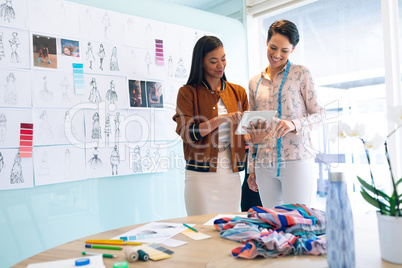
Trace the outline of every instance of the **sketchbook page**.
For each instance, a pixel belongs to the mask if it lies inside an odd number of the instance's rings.
[[[0,190],[15,189],[28,188],[33,187],[33,169],[32,158],[19,158],[19,148],[14,148],[10,149],[0,148]]]
[[[87,93],[82,96],[82,103],[86,102],[92,104],[98,105],[100,109],[106,109],[106,112],[114,112],[118,109],[127,109],[129,104],[127,85],[126,78],[119,76],[96,75],[88,74],[84,74],[84,81]],[[88,107],[92,107],[92,105]]]
[[[165,66],[161,66],[156,64],[155,51],[155,46],[147,49],[143,48],[131,47],[127,47],[123,47],[123,52],[127,60],[122,64],[125,64],[126,74],[130,76],[130,78],[141,80],[151,80],[155,79],[158,80],[162,80],[164,76],[164,70]]]
[[[100,74],[117,75],[124,76],[126,73],[124,61],[125,63],[127,56],[125,53],[124,47],[119,44],[121,43],[113,43],[100,41],[96,41],[88,39],[82,39],[81,44],[81,55],[82,61],[84,65],[84,73]]]
[[[124,22],[122,14],[102,9],[81,5],[79,9],[80,19],[80,34],[82,38],[88,39],[101,42],[107,42],[112,43],[121,44],[123,40],[123,28]]]
[[[169,160],[167,156],[166,142],[139,142],[137,143],[129,143],[129,166],[131,174],[140,174],[151,173],[166,172],[169,164]]]
[[[79,12],[77,12],[77,7],[81,6],[79,5],[65,1],[43,0],[29,0],[28,16],[29,20],[29,28],[33,31],[38,31],[52,35],[53,34],[57,35],[61,33],[65,36],[79,36]]]
[[[86,179],[85,172],[85,153],[84,144],[79,144],[75,145],[49,146],[35,146],[33,149],[34,158],[35,186],[67,182],[82,180]]]
[[[0,26],[15,28],[22,29],[27,29],[27,15],[28,7],[27,9],[28,0],[2,0],[0,3],[0,10],[2,10],[2,13],[0,17]]]
[[[30,65],[29,56],[30,40],[28,31],[19,29],[0,27],[0,67],[23,68],[29,68]]]
[[[161,222],[152,222],[112,238],[110,239],[119,239],[122,237],[126,237],[128,241],[142,242],[153,243],[160,243],[167,240],[172,237],[188,228],[182,225],[184,224],[175,223]]]
[[[0,108],[0,148],[13,148],[11,147],[19,148],[20,144],[20,131],[21,123],[33,123],[32,116],[32,109],[20,109],[4,108]]]
[[[3,88],[5,90],[0,91],[0,106],[9,107],[24,107],[28,108],[31,107],[31,89],[30,72],[28,71],[17,69],[8,69],[0,68],[0,88]]]
[[[86,147],[86,166],[87,174],[88,178],[122,176],[131,174],[129,167],[130,165],[129,151],[127,145],[124,143],[117,143],[96,147]]]
[[[54,145],[77,144],[85,142],[84,123],[84,110],[66,109],[44,108],[34,108],[33,111],[34,133],[34,145]]]
[[[70,108],[75,107],[83,101],[82,95],[75,94],[74,89],[73,79],[72,72],[66,72],[50,70],[38,69],[32,70],[32,95],[33,107],[54,108],[61,108],[59,107]]]
[[[129,159],[125,158],[126,154],[124,153],[125,151],[124,144],[120,143],[113,146],[96,146],[92,148],[86,146],[86,173],[88,178],[92,178],[107,177],[115,176],[128,175],[128,169],[126,168],[129,164]]]
[[[132,27],[125,27],[124,39],[124,43],[131,46],[138,48],[147,49],[152,49],[154,46],[154,40],[158,38],[158,34],[161,33],[163,23],[158,21],[140,17],[126,15],[130,18],[129,20]],[[127,17],[125,23],[127,26]]]

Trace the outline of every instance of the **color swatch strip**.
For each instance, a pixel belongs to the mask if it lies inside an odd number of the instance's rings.
[[[20,128],[20,141],[19,156],[22,158],[32,158],[33,137],[33,124],[29,123],[21,123]]]
[[[158,234],[152,234],[140,235],[128,236],[118,237],[124,241],[140,240],[153,238],[162,237],[166,237],[171,235],[169,234],[163,234],[156,233]]]
[[[164,259],[169,258],[170,258],[173,253],[173,251],[171,251],[156,244],[152,244],[148,245],[144,245],[137,247],[140,248],[148,254],[151,260],[155,261]]]
[[[85,84],[84,79],[83,64],[81,63],[74,63],[72,64],[73,68],[73,74],[74,84],[75,94],[85,94]]]
[[[157,39],[155,39],[155,43],[156,63],[157,65],[164,66],[164,62],[163,47],[163,40]]]

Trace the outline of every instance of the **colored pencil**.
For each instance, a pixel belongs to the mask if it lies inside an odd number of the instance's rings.
[[[121,247],[111,246],[103,245],[87,244],[84,246],[87,248],[94,248],[105,249],[120,250],[123,248]]]
[[[99,244],[116,245],[142,245],[142,243],[136,242],[122,241],[124,240],[120,239],[118,240],[90,240],[84,241],[88,244]]]
[[[101,255],[105,258],[115,258],[118,256],[116,255],[111,254],[107,254],[92,252],[82,252],[82,255],[98,255],[103,254]]]
[[[184,223],[183,224],[184,226],[196,232],[197,232],[199,231],[194,228]]]

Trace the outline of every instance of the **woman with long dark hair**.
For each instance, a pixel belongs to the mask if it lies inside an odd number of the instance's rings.
[[[188,82],[178,91],[176,113],[172,118],[177,124],[176,132],[180,135],[183,141],[184,155],[186,161],[185,182],[185,198],[187,214],[191,215],[230,212],[240,211],[241,184],[239,172],[245,169],[245,147],[244,136],[234,134],[243,112],[248,110],[248,103],[246,91],[243,87],[227,82],[225,74],[226,58],[222,42],[215,36],[204,36],[198,40],[193,51],[191,68]]]

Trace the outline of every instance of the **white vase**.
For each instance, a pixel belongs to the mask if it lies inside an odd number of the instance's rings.
[[[382,259],[389,262],[393,263],[402,264],[402,248],[401,244],[402,238],[402,217],[398,217],[383,215],[377,213],[379,233],[380,245]]]

